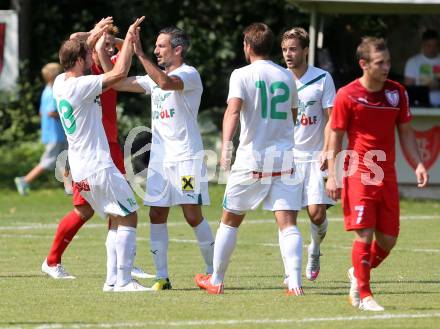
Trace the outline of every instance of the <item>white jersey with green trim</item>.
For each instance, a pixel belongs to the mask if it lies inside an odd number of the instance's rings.
[[[178,76],[183,82],[184,87],[183,90],[162,90],[148,75],[136,77],[137,83],[145,90],[146,94],[151,94],[152,128],[152,143],[150,157],[150,162],[173,162],[194,159],[201,159],[204,157],[202,141],[197,121],[197,117],[201,99],[203,88],[200,76],[198,72],[194,67],[184,64],[167,74],[171,76]]]
[[[296,80],[296,85],[298,93],[299,103],[297,119],[295,130],[295,159],[319,159],[319,154],[322,150],[324,145],[324,131],[326,123],[325,109],[333,107],[335,95],[335,87],[331,75],[327,72],[321,69],[309,65],[307,70],[301,78]]]
[[[99,95],[102,93],[102,87],[103,75],[91,75],[76,77],[66,78],[65,73],[58,75],[55,80],[53,88],[53,92],[61,122],[65,132],[69,146],[68,151],[68,158],[73,181],[80,182],[95,173],[103,169],[114,166],[111,156],[108,143],[102,123],[102,112]]]
[[[233,71],[230,78],[228,101],[232,98],[238,98],[242,100],[242,108],[240,114],[240,142],[236,154],[234,167],[266,172],[277,172],[292,168],[294,141],[294,126],[291,109],[297,107],[297,94],[293,74],[269,60],[258,60],[249,65]]]

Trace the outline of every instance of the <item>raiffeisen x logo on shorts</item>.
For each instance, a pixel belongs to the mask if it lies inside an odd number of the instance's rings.
[[[194,191],[194,186],[193,186],[195,178],[193,177],[195,176],[182,176],[181,178],[182,186],[182,190],[185,191]]]

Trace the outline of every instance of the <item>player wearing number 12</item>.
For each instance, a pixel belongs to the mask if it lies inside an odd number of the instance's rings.
[[[223,122],[223,138],[221,164],[224,169],[229,168],[232,139],[239,121],[241,125],[240,140],[235,161],[228,179],[224,197],[222,218],[216,237],[214,248],[214,272],[212,276],[200,274],[195,277],[196,285],[212,294],[223,294],[223,283],[228,264],[236,244],[238,229],[245,216],[245,212],[257,208],[262,202],[264,209],[273,211],[282,236],[281,241],[286,261],[289,278],[288,287],[288,295],[302,295],[301,274],[302,239],[296,225],[297,212],[301,207],[298,185],[294,181],[293,169],[294,125],[293,119],[297,110],[297,93],[292,73],[269,60],[274,38],[272,31],[264,23],[254,23],[244,30],[244,51],[246,59],[251,64],[233,71],[230,80],[228,103]]]

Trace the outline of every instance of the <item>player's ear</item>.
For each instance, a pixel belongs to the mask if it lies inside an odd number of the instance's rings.
[[[308,56],[309,54],[309,47],[305,47],[304,50],[305,55]]]
[[[182,49],[183,50],[182,46],[176,46],[174,49],[176,55],[180,55],[181,57],[182,53]]]
[[[360,59],[359,61],[359,65],[362,70],[367,69],[368,67],[368,62],[364,59]]]

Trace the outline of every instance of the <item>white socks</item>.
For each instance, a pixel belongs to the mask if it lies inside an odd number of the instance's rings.
[[[298,288],[302,286],[301,277],[302,253],[302,238],[297,226],[292,226],[286,228],[280,232],[280,248],[282,252],[286,273],[288,276],[288,289]]]
[[[319,255],[320,249],[320,245],[324,238],[326,234],[328,226],[328,222],[326,217],[322,224],[318,226],[312,223],[310,223],[311,235],[311,243],[309,247],[309,251],[311,251],[311,253],[315,255]]]
[[[199,245],[200,250],[205,262],[206,266],[206,274],[213,274],[213,265],[214,243],[214,239],[212,234],[211,229],[207,220],[203,219],[201,223],[197,226],[193,228]]]
[[[286,279],[288,276],[288,271],[286,265],[286,261],[285,257],[283,253],[283,246],[282,248],[283,242],[283,237],[280,229],[278,229],[278,234],[279,246],[281,254],[284,267],[285,275]]]
[[[156,269],[156,278],[168,278],[168,266],[167,262],[168,240],[168,231],[167,224],[166,223],[162,224],[150,224],[150,250],[152,254]]]
[[[108,231],[107,239],[105,243],[107,256],[107,268],[106,285],[112,286],[116,284],[117,272],[117,260],[116,245],[116,241],[117,229],[112,229]]]
[[[132,281],[131,275],[131,271],[133,266],[136,248],[136,228],[132,227],[119,225],[117,230],[115,243],[116,242],[117,269],[117,275],[116,286],[124,286]]]
[[[211,283],[215,285],[221,284],[224,280],[224,276],[229,263],[231,255],[236,246],[238,229],[237,227],[232,227],[221,223],[217,231],[214,248],[214,256],[213,260],[214,270],[213,274],[211,278]]]

